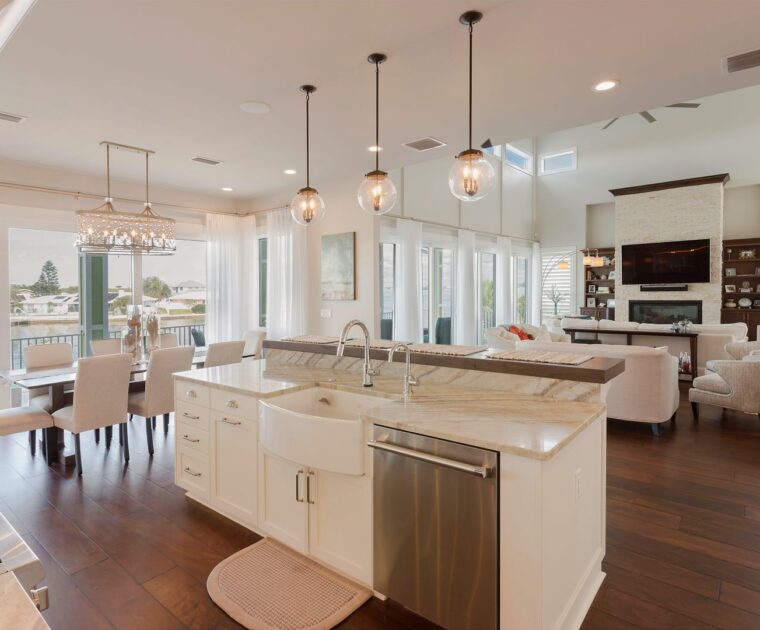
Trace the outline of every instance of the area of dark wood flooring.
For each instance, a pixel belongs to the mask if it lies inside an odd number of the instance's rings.
[[[173,484],[173,432],[165,437],[159,425],[154,458],[148,458],[143,422],[136,419],[130,426],[131,462],[124,468],[116,444],[108,451],[89,434],[82,436],[84,476],[77,479],[72,469],[48,468],[40,455],[31,457],[25,434],[0,439],[0,509],[29,543],[44,563],[51,607],[43,614],[53,630],[115,628],[138,630],[181,628],[231,628],[239,627],[212,603],[205,591],[206,576],[217,562],[259,539],[256,534],[185,499],[182,490]],[[734,630],[760,628],[760,423],[754,417],[705,408],[700,422],[693,423],[684,390],[675,428],[665,430],[661,438],[652,437],[647,426],[610,421],[608,433],[608,488],[606,578],[583,626],[584,630],[639,628],[668,629],[724,628]],[[371,600],[339,626],[347,630],[430,626],[394,606]]]

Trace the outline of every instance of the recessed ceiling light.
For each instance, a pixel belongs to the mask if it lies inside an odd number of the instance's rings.
[[[383,147],[374,145],[367,148],[371,152],[378,152],[383,150]]]
[[[264,102],[258,101],[247,101],[240,104],[240,109],[246,113],[255,114],[264,114],[269,113],[271,109],[270,105]]]
[[[227,192],[232,192],[234,189],[230,187],[222,187],[222,189],[220,190]]]
[[[283,174],[291,175],[295,175],[296,173],[296,171],[292,169],[287,169],[283,171],[285,173]]]
[[[608,79],[599,82],[593,86],[593,90],[597,92],[603,92],[611,90],[616,87],[620,84],[619,80],[612,79]]]

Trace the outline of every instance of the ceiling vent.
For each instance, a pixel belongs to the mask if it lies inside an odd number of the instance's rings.
[[[444,146],[447,144],[431,137],[426,137],[406,143],[402,146],[405,146],[421,152]]]
[[[0,112],[0,120],[15,123],[19,123],[23,122],[26,118],[22,116],[17,115],[3,112]]]
[[[215,165],[220,165],[224,162],[221,161],[199,156],[197,156],[192,158],[192,162],[193,161],[203,164],[217,166]]]
[[[726,58],[725,63],[727,72],[730,73],[741,71],[757,67],[760,67],[760,50],[755,50],[753,51],[747,52],[731,56]]]

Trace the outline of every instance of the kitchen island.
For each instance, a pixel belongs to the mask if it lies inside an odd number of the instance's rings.
[[[187,490],[188,496],[261,534],[272,537],[385,595],[376,588],[373,569],[379,550],[373,547],[373,491],[377,454],[367,444],[378,439],[376,431],[402,431],[493,452],[499,464],[482,476],[493,476],[498,494],[493,509],[498,543],[493,587],[496,591],[498,624],[502,628],[578,628],[603,579],[606,435],[604,396],[607,382],[623,369],[622,362],[613,360],[578,372],[575,382],[570,368],[553,366],[531,365],[529,377],[513,364],[507,371],[481,371],[449,362],[445,365],[413,364],[414,374],[420,382],[407,401],[402,398],[402,364],[387,364],[387,351],[373,350],[374,387],[361,387],[361,361],[352,347],[339,359],[332,349],[270,341],[267,359],[177,374],[175,380],[177,429],[176,483]],[[472,516],[464,512],[458,516],[465,521]]]

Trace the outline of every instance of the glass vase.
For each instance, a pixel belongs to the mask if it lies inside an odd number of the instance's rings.
[[[153,350],[160,349],[160,316],[154,312],[150,312],[145,315],[144,320],[145,345],[147,356],[149,357]]]
[[[133,356],[133,363],[139,363],[142,359],[142,329],[143,307],[140,305],[131,305],[127,307],[127,324],[122,334],[122,352],[129,353]]]

